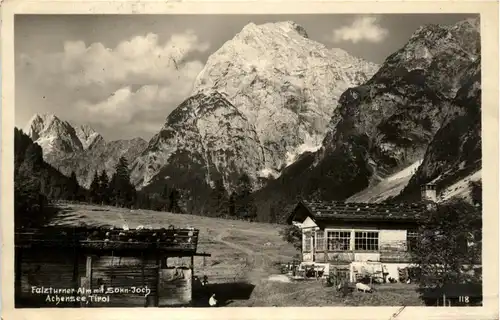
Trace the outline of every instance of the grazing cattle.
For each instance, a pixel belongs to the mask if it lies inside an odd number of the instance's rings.
[[[367,285],[362,283],[358,283],[360,282],[356,283],[356,289],[359,291],[371,293],[373,292],[373,289]]]

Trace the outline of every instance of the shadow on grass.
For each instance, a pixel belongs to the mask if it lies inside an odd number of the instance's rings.
[[[50,203],[44,205],[40,207],[39,212],[27,212],[15,210],[14,214],[15,220],[15,230],[21,230],[27,228],[36,228],[48,226],[52,224],[56,221],[62,218],[71,217],[73,213],[71,209],[59,207]]]
[[[250,297],[255,287],[255,285],[245,282],[231,282],[229,283],[215,283],[200,287],[195,289],[195,295],[193,303],[195,307],[207,307],[210,297],[214,294],[217,301],[218,307],[223,307],[228,305],[235,300],[246,300],[250,299]]]

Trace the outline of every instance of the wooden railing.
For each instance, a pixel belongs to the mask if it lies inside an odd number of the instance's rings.
[[[379,245],[378,250],[315,250],[315,260],[319,262],[326,261],[331,262],[346,263],[356,261],[360,258],[355,256],[364,254],[369,255],[374,255],[373,259],[383,262],[400,262],[402,263],[411,261],[412,242],[404,241],[387,241]]]
[[[61,248],[68,247],[77,247],[86,249],[107,250],[135,249],[140,250],[183,250],[196,252],[199,234],[199,230],[190,228],[149,229],[133,230],[78,227],[74,228],[68,227],[47,227],[38,229],[26,229],[15,231],[15,247],[57,247]]]

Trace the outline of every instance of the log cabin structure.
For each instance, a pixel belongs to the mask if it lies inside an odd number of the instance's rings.
[[[211,256],[197,251],[199,230],[192,228],[176,228],[172,226],[167,229],[148,229],[134,230],[98,227],[50,227],[18,230],[15,234],[15,290],[16,307],[175,307],[192,305],[193,298],[194,256]]]
[[[401,281],[419,278],[414,274],[417,268],[412,262],[412,250],[416,249],[417,231],[424,218],[426,211],[434,209],[438,198],[435,184],[426,184],[421,187],[421,201],[412,203],[353,203],[321,201],[300,201],[288,218],[287,222],[298,226],[302,232],[302,266],[322,270],[324,275],[332,273],[341,278],[354,282],[365,276],[380,278],[384,282],[390,278]],[[481,263],[479,260],[473,267],[475,273],[481,274]],[[465,248],[469,245],[465,239]]]
[[[358,274],[369,273],[379,273],[382,278],[399,278],[399,269],[406,268],[411,265],[411,254],[412,246],[415,240],[419,215],[426,207],[419,204],[379,204],[300,201],[287,221],[296,225],[302,230],[302,260],[304,265],[316,265],[326,270],[327,274],[330,269],[341,270],[350,281],[355,281]]]
[[[290,215],[287,222],[298,226],[302,231],[302,266],[318,268],[328,275],[332,269],[343,278],[353,281],[366,274],[372,275],[376,274],[385,281],[390,278],[401,279],[401,270],[407,270],[412,266],[411,252],[415,245],[419,225],[424,212],[432,207],[437,199],[435,184],[429,184],[421,187],[421,202],[411,203],[351,203],[331,201],[300,201]]]

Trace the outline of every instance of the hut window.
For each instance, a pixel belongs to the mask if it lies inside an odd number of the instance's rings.
[[[305,251],[311,251],[311,242],[312,238],[311,237],[311,233],[309,232],[305,233],[304,234],[303,240],[304,238],[303,249]]]
[[[323,230],[320,230],[316,231],[316,250],[318,250],[323,251],[325,247],[324,231]]]
[[[379,237],[378,232],[364,232],[359,231],[361,232],[355,232],[355,250],[366,251],[375,251],[379,250]]]
[[[351,232],[347,231],[328,231],[327,234],[328,251],[345,251],[350,250],[350,246]]]

